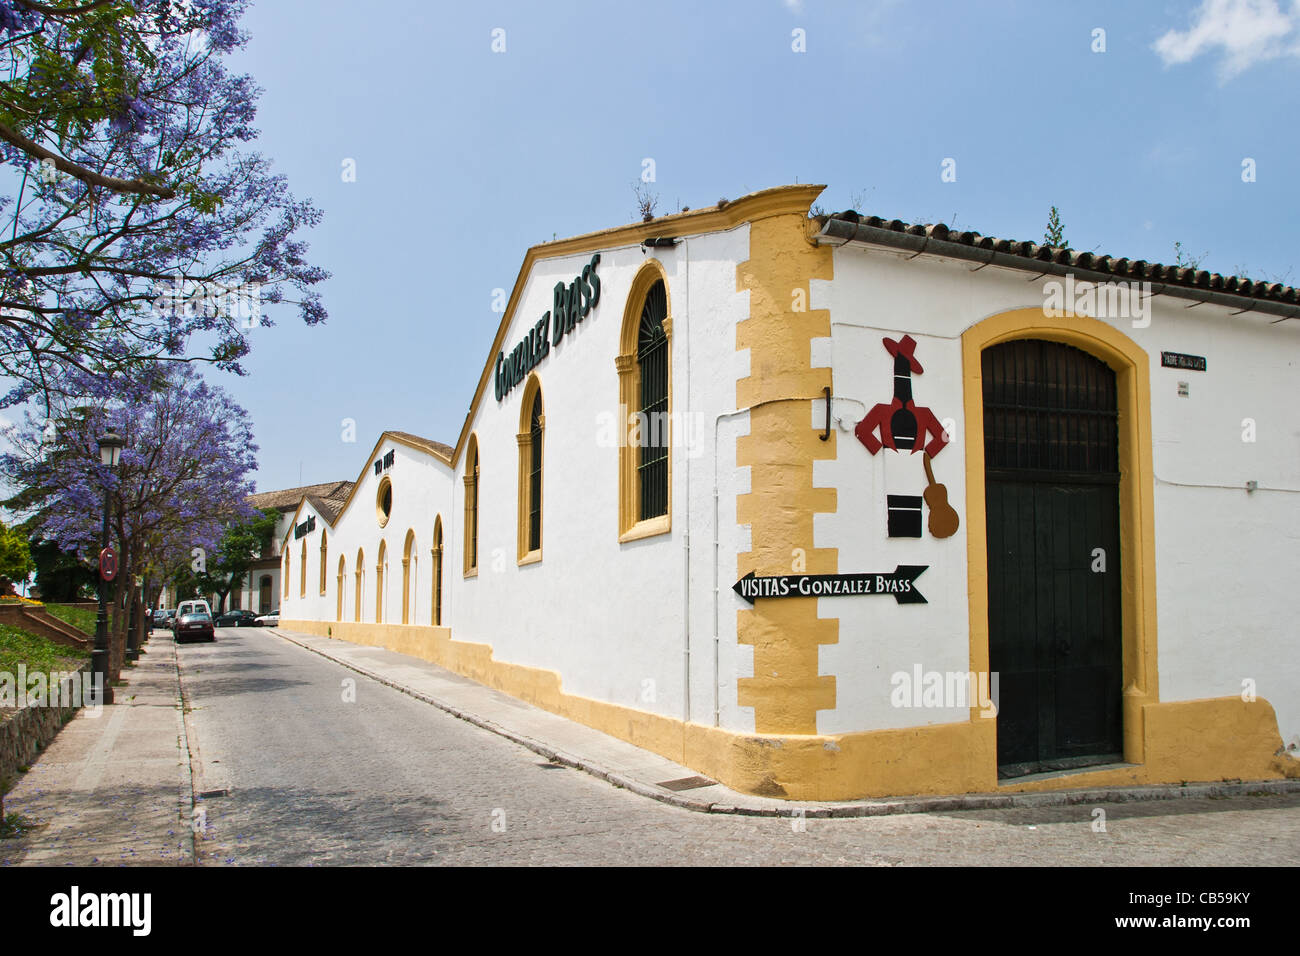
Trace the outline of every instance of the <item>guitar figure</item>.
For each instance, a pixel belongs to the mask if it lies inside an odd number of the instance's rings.
[[[959,518],[956,512],[948,503],[946,486],[936,483],[931,466],[931,458],[928,452],[923,452],[923,462],[928,484],[923,496],[929,510],[928,529],[934,538],[945,538],[954,534],[959,526]]]

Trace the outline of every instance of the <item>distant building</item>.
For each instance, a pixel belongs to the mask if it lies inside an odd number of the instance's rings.
[[[337,516],[353,487],[353,481],[335,481],[300,487],[254,494],[246,499],[251,506],[259,510],[274,509],[279,512],[279,518],[271,538],[260,557],[250,568],[241,587],[231,592],[226,603],[229,609],[249,608],[260,614],[280,609],[281,567],[280,559],[282,542],[292,530],[294,515],[304,498],[332,521]]]
[[[257,510],[274,509],[280,513],[274,530],[257,561],[252,564],[240,588],[231,591],[224,606],[228,609],[250,608],[260,615],[280,608],[281,562],[281,544],[292,527],[295,512],[302,501],[307,500],[333,521],[353,487],[351,481],[335,481],[281,490],[264,492],[248,496],[245,501]],[[160,607],[175,607],[179,600],[170,585],[163,588],[159,602]],[[215,611],[218,606],[217,595],[212,594],[205,596]]]

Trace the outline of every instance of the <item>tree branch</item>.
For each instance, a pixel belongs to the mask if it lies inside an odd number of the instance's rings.
[[[56,168],[91,186],[98,186],[117,192],[156,196],[163,199],[173,199],[176,195],[175,190],[168,187],[151,185],[140,180],[130,180],[99,174],[71,162],[47,149],[5,124],[0,122],[0,138],[26,153],[42,160],[50,160]]]

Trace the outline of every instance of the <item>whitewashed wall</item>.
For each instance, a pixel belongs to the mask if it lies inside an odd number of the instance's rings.
[[[898,563],[929,564],[917,583],[929,605],[898,606],[886,596],[821,598],[819,615],[840,617],[840,641],[822,649],[821,671],[837,677],[837,707],[819,714],[818,731],[832,733],[965,720],[966,711],[891,707],[889,678],[897,670],[963,671],[969,666],[963,421],[960,335],[976,322],[1005,310],[1044,306],[1043,282],[1029,283],[1025,273],[922,258],[854,245],[835,249],[834,281],[813,281],[811,306],[831,309],[832,335],[814,350],[814,364],[833,367],[836,417],[841,419],[838,460],[815,463],[815,484],[837,488],[839,512],[815,520],[815,545],[838,548],[840,571],[890,570]],[[1300,577],[1300,457],[1300,323],[1268,316],[1232,315],[1225,308],[1156,296],[1149,326],[1136,329],[1128,318],[1105,320],[1145,349],[1150,362],[1154,472],[1158,646],[1162,701],[1238,695],[1247,679],[1276,707],[1284,742],[1300,734],[1300,655],[1293,592]],[[913,335],[924,374],[913,376],[914,400],[955,423],[951,442],[934,461],[935,472],[964,521],[952,538],[888,539],[884,526],[883,451],[872,457],[851,432],[870,406],[891,398],[893,365],[880,340]],[[1161,368],[1162,349],[1207,356],[1206,373]],[[1255,419],[1256,441],[1242,441],[1245,418]],[[1191,387],[1187,398],[1177,395],[1180,380]],[[1246,481],[1257,481],[1261,490],[1247,494]]]
[[[441,512],[444,523],[444,594],[448,583],[448,554],[452,551],[446,535],[446,505],[450,498],[450,468],[431,455],[389,439],[382,441],[366,463],[353,495],[332,529],[307,501],[296,518],[299,525],[315,514],[317,527],[306,536],[308,573],[307,595],[300,598],[299,564],[303,539],[293,540],[290,525],[288,542],[292,557],[290,596],[283,601],[283,618],[334,622],[337,618],[337,576],[339,555],[346,556],[343,621],[355,620],[357,549],[363,550],[365,572],[362,590],[362,622],[376,623],[378,591],[376,571],[381,541],[387,546],[382,623],[402,623],[403,574],[402,562],[407,531],[415,532],[411,578],[413,608],[410,623],[431,624],[433,581],[432,549],[435,520]],[[375,504],[379,485],[385,476],[391,481],[393,491],[391,517],[381,529]],[[326,565],[326,594],[320,595],[319,585],[321,533],[328,534]],[[378,475],[374,474],[373,463],[392,450],[395,463]]]
[[[672,317],[672,533],[620,545],[618,538],[618,447],[602,439],[602,424],[619,418],[619,384],[615,364],[628,289],[636,273],[652,254],[637,245],[601,250],[599,306],[538,365],[545,412],[542,561],[533,565],[517,566],[517,442],[523,386],[517,386],[499,404],[489,389],[471,422],[480,447],[479,576],[464,579],[461,558],[465,454],[458,465],[447,532],[453,637],[490,643],[498,660],[559,671],[565,692],[678,718],[686,716],[685,621],[686,538],[690,535],[691,623],[690,720],[713,722],[713,423],[735,405],[735,322],[747,312],[745,297],[735,292],[736,263],[748,258],[748,226],[726,232],[689,238],[670,249],[652,250],[666,270]],[[589,253],[540,261],[527,280],[504,346],[507,352],[551,306],[555,282],[569,282],[592,257]],[[721,492],[731,573],[735,569],[735,439],[739,426],[731,424],[719,444]],[[748,654],[736,651],[734,613],[719,613],[724,723],[743,720],[735,706],[735,669]]]

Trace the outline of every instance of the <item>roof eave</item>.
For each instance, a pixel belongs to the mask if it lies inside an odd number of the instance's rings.
[[[1150,283],[1153,295],[1165,295],[1232,308],[1238,312],[1256,312],[1279,316],[1283,319],[1300,319],[1300,306],[1258,297],[1242,295],[1164,281],[1148,277],[1096,271],[1065,263],[1019,255],[897,230],[832,218],[827,220],[815,238],[818,243],[842,245],[852,242],[886,247],[915,253],[959,260],[1035,273],[1036,277],[1073,275],[1076,279],[1093,282],[1141,281]]]

